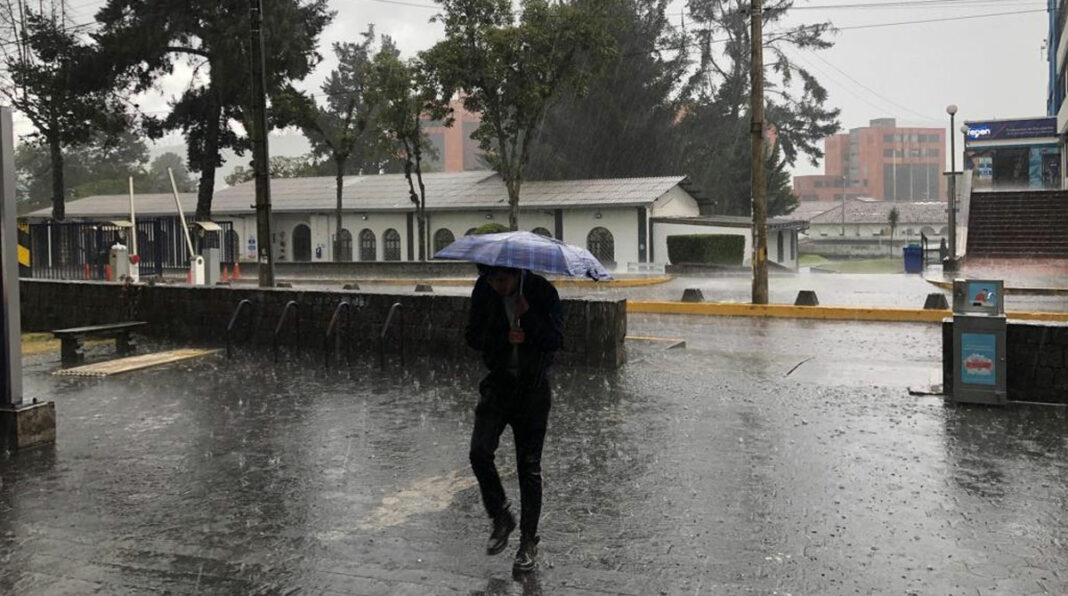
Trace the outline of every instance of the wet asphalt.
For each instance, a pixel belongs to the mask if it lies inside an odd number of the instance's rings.
[[[59,354],[27,357],[26,395],[57,402],[58,444],[0,458],[0,594],[152,593],[263,594],[1068,594],[1068,409],[1017,405],[1003,409],[954,407],[938,397],[909,395],[940,376],[940,333],[938,325],[827,323],[634,315],[631,334],[686,339],[687,348],[666,350],[660,342],[631,341],[629,365],[615,372],[563,368],[554,374],[554,402],[543,464],[545,483],[541,569],[517,580],[510,572],[513,548],[493,558],[481,552],[488,528],[466,460],[479,368],[474,362],[443,365],[420,362],[382,372],[368,366],[326,371],[317,358],[272,365],[266,354],[241,354],[232,362],[215,357],[98,380],[54,377]],[[498,456],[507,489],[517,499],[513,444],[506,431]]]

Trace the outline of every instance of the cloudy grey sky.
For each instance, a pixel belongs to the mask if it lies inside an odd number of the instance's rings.
[[[1046,63],[1042,48],[1048,31],[1044,0],[797,0],[790,23],[830,21],[841,30],[834,35],[835,47],[817,54],[793,51],[794,59],[814,72],[829,90],[831,104],[841,108],[842,129],[864,126],[873,118],[896,117],[903,125],[948,126],[945,106],[952,103],[959,105],[958,120],[1033,116],[1045,113]],[[407,56],[432,45],[443,33],[440,25],[427,22],[436,11],[431,0],[331,0],[337,15],[322,37],[321,52],[326,60],[304,85],[315,90],[333,66],[331,42],[355,40],[373,22],[378,33],[391,35]],[[164,111],[169,98],[189,83],[190,71],[183,69],[161,82],[162,92],[143,98],[141,105],[147,111]],[[73,21],[89,22],[102,0],[69,0]],[[679,22],[684,3],[676,0],[671,9],[673,22]],[[815,173],[819,168],[800,162],[795,173]],[[181,143],[179,138],[167,139],[163,144]],[[972,18],[993,13],[1001,16]]]

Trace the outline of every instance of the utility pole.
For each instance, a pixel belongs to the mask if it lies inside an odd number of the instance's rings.
[[[265,68],[262,29],[262,0],[250,0],[250,24],[253,126],[249,133],[253,148],[253,156],[255,175],[255,206],[257,217],[257,241],[259,282],[259,287],[275,287],[274,269],[274,261],[271,238],[271,211],[269,163],[266,116],[266,90],[264,72]]]
[[[957,271],[956,232],[956,185],[954,120],[958,109],[956,105],[952,104],[946,107],[946,111],[950,118],[949,134],[950,138],[950,161],[951,165],[948,183],[948,257],[943,266],[944,271]]]
[[[752,151],[751,164],[752,210],[753,222],[753,244],[752,265],[753,269],[752,304],[768,304],[767,254],[767,222],[766,181],[764,171],[765,154],[763,145],[764,137],[764,92],[762,33],[762,0],[752,0],[751,12],[751,147]]]

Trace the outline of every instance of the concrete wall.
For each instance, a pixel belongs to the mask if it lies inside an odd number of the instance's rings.
[[[639,263],[638,232],[638,210],[635,206],[626,208],[600,209],[570,209],[564,212],[564,242],[586,248],[589,233],[595,228],[602,227],[608,230],[613,236],[615,270],[626,272],[628,263]],[[613,270],[612,264],[605,263],[606,268]]]
[[[254,345],[268,346],[285,302],[295,299],[300,305],[300,334],[284,330],[283,344],[301,346],[303,353],[321,358],[326,328],[337,303],[344,299],[358,306],[347,334],[356,353],[368,358],[377,354],[377,338],[392,303],[402,303],[403,316],[390,339],[391,347],[403,343],[406,354],[415,357],[452,358],[477,356],[464,344],[463,335],[468,309],[469,297],[416,294],[388,295],[357,292],[215,287],[194,287],[182,285],[131,285],[97,282],[30,280],[20,280],[23,331],[30,332],[131,320],[148,321],[147,335],[192,343],[220,346],[225,345],[225,330],[239,300],[248,299],[254,304],[252,323]],[[564,300],[565,342],[557,360],[561,364],[615,369],[625,363],[626,305],[625,300]]]
[[[1068,324],[1051,322],[1009,321],[1006,340],[1007,387],[1009,400],[1068,404]],[[952,321],[944,321],[943,326],[943,381],[945,393],[951,395],[953,384]]]

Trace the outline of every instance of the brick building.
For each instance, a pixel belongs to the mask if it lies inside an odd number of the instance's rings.
[[[844,134],[833,135],[825,139],[824,175],[794,176],[794,191],[802,201],[840,201],[844,198],[868,197],[886,201],[945,201],[947,185],[943,172],[946,160],[945,131],[940,128],[897,127],[895,118],[871,120],[869,127],[855,128]]]
[[[480,115],[466,111],[461,100],[453,100],[451,104],[454,111],[455,121],[451,127],[445,127],[441,120],[423,120],[424,131],[436,151],[436,155],[430,156],[426,161],[429,171],[458,172],[490,169],[482,157],[482,151],[475,140],[471,139],[471,135],[477,128],[480,122]]]

